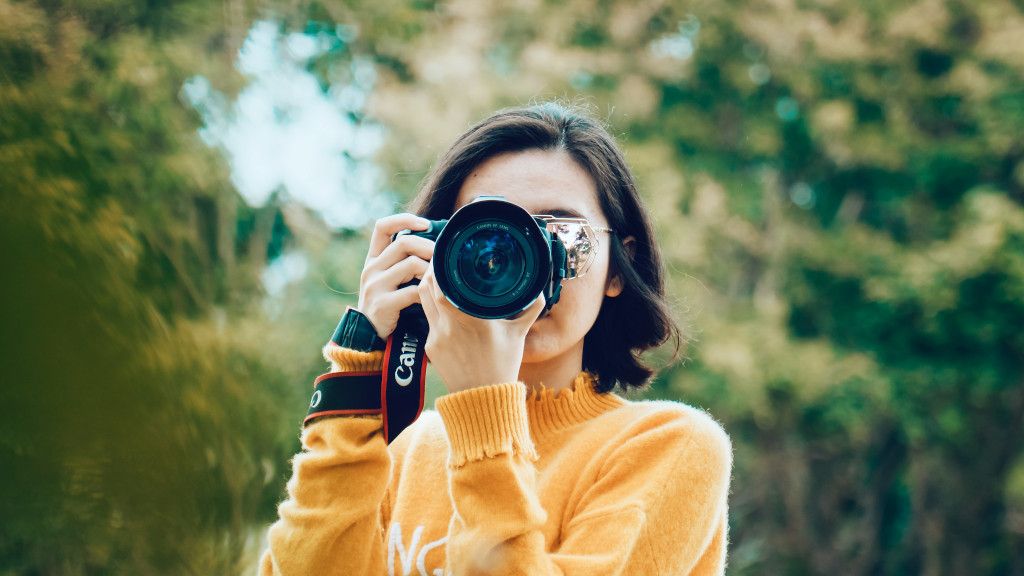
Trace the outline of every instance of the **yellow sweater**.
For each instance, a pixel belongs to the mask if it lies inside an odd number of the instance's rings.
[[[685,404],[667,401],[630,401],[614,393],[596,393],[592,374],[582,371],[571,388],[556,394],[546,387],[531,396],[522,382],[494,384],[441,396],[389,445],[385,442],[380,415],[325,417],[312,422],[301,432],[302,451],[293,457],[293,474],[287,485],[288,496],[278,507],[279,519],[270,527],[259,575],[407,575],[430,576],[509,575],[707,575],[724,573],[728,538],[727,507],[732,461],[731,440],[710,415]],[[383,352],[364,353],[330,344],[323,350],[334,371],[380,369]]]

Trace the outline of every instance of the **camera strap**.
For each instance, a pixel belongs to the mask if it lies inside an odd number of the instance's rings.
[[[303,426],[318,416],[339,415],[381,414],[385,438],[389,444],[421,415],[424,404],[427,359],[424,350],[428,324],[419,305],[415,305],[401,312],[395,330],[387,338],[382,371],[344,372],[330,372],[317,377],[314,382],[314,390]]]
[[[381,396],[380,392],[381,374],[378,370],[364,372],[333,372],[320,375],[314,381],[314,389],[309,408],[302,425],[308,424],[313,418],[320,416],[338,415],[381,414]]]
[[[380,405],[384,407],[383,416],[384,434],[389,444],[407,427],[419,417],[423,409],[425,394],[425,375],[427,360],[424,351],[426,337],[429,327],[419,304],[414,304],[400,313],[396,328],[388,337],[384,355],[384,369],[380,389]]]

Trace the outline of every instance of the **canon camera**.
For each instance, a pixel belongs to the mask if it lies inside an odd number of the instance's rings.
[[[457,309],[479,318],[494,319],[514,317],[528,307],[540,293],[544,293],[546,304],[542,317],[559,300],[562,280],[567,277],[567,254],[565,245],[556,233],[548,229],[548,220],[530,214],[523,208],[498,196],[479,196],[453,214],[449,219],[431,220],[428,229],[420,231],[403,230],[394,235],[393,240],[404,233],[434,240],[433,267],[437,284],[447,298]],[[421,305],[415,304],[402,313],[412,310],[422,314]],[[398,287],[419,284],[419,278]]]

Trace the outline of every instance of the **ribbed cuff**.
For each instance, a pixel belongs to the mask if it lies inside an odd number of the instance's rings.
[[[521,381],[489,385],[468,389],[438,397],[435,401],[435,408],[442,418],[450,444],[449,466],[460,467],[471,461],[475,461],[505,453],[517,453],[534,462],[539,458],[530,434],[526,405],[526,387]]]
[[[341,347],[333,342],[329,342],[321,349],[324,359],[332,363],[331,372],[368,371],[383,371],[383,365],[384,351],[380,350],[367,352]]]

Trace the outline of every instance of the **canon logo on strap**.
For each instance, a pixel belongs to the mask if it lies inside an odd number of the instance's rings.
[[[399,365],[394,372],[395,378],[398,384],[404,387],[410,384],[414,375],[413,371],[411,367],[414,366],[417,348],[419,340],[405,331],[403,337],[399,359]]]

